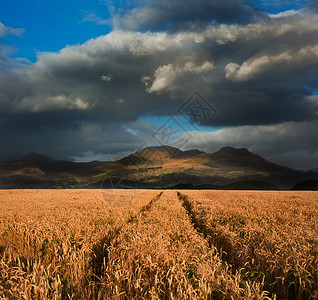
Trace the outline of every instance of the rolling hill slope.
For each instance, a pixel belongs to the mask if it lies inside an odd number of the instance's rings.
[[[170,146],[146,147],[145,148],[115,162],[100,162],[96,161],[85,163],[78,163],[66,161],[55,161],[46,156],[32,152],[16,161],[9,161],[0,163],[0,188],[70,188],[93,187],[97,188],[126,187],[136,188],[140,187],[167,188],[175,186],[179,184],[188,186],[209,188],[223,186],[235,188],[253,187],[253,182],[257,182],[258,189],[262,188],[262,182],[264,182],[264,187],[273,186],[283,189],[289,189],[300,181],[318,178],[318,172],[307,172],[299,171],[275,164],[243,148],[225,147],[214,153],[207,153],[197,150],[184,151]]]

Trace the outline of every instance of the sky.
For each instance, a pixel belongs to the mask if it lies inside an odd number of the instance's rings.
[[[145,0],[127,1],[97,0],[41,1],[37,0],[23,1],[12,0],[0,2],[0,161],[18,158],[34,150],[57,159],[83,161],[116,159],[147,146],[168,144],[185,150],[195,148],[212,153],[225,146],[244,147],[274,162],[298,169],[318,168],[318,6],[315,0],[272,1],[268,0],[190,0]]]

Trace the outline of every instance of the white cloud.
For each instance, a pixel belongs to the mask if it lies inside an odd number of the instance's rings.
[[[112,21],[109,19],[103,19],[103,18],[99,16],[95,13],[91,11],[84,11],[85,15],[82,21],[85,22],[92,22],[99,25],[111,25]]]
[[[81,52],[85,52],[89,55],[105,55],[105,51],[112,51],[129,52],[136,56],[140,56],[152,54],[162,52],[175,45],[177,42],[169,37],[166,33],[150,33],[148,32],[144,33],[134,32],[114,31],[99,38],[90,40],[78,48],[73,49]]]
[[[176,81],[181,80],[183,76],[190,74],[195,74],[197,75],[209,72],[214,69],[213,63],[206,61],[201,64],[196,64],[190,61],[185,64],[186,65],[180,66],[175,66],[171,64],[161,66],[156,70],[154,74],[154,78],[153,82],[151,86],[147,88],[147,92],[151,93],[155,92],[160,93],[164,91],[172,91],[180,88],[182,86]],[[149,77],[143,77],[146,86],[150,85],[149,84]]]
[[[105,74],[107,75],[102,75],[100,79],[103,81],[110,82],[114,79],[114,78],[112,74]]]
[[[290,10],[284,11],[274,14],[268,14],[269,17],[273,19],[283,18],[290,17],[297,15],[300,12],[297,10],[293,10],[294,9]]]
[[[24,29],[20,28],[14,28],[6,26],[2,23],[0,21],[0,37],[7,35],[13,35],[20,36],[24,33]]]
[[[36,112],[41,112],[51,110],[65,110],[63,109],[72,110],[87,110],[93,106],[86,102],[82,99],[78,97],[69,97],[65,95],[57,95],[55,96],[42,97],[36,98],[30,97],[26,97],[20,102],[19,107],[21,109]]]
[[[139,32],[115,30],[108,34],[88,41],[82,45],[68,46],[63,49],[58,53],[45,53],[40,56],[40,61],[44,61],[55,60],[54,56],[60,59],[66,56],[71,62],[73,55],[75,60],[93,57],[97,58],[102,56],[111,51],[129,52],[135,56],[140,56],[164,52],[170,49],[180,50],[185,43],[193,42],[197,44],[201,44],[209,40],[215,41],[220,44],[224,44],[233,42],[239,39],[247,40],[260,39],[267,36],[280,36],[288,33],[299,34],[318,31],[318,16],[307,14],[293,16],[295,18],[275,19],[267,23],[260,22],[247,25],[228,25],[224,24],[218,25],[209,25],[203,30],[199,32],[184,31],[173,34],[169,34],[165,32],[158,32],[154,33],[150,32]]]
[[[318,15],[303,12],[301,13],[293,14],[291,13],[287,16],[280,15],[280,17],[274,18],[267,22],[260,21],[246,25],[230,25],[226,24],[214,25],[213,24],[208,26],[203,30],[199,32],[181,32],[174,35],[173,38],[178,41],[193,41],[197,43],[202,43],[207,40],[211,40],[215,41],[219,44],[225,44],[233,42],[239,39],[246,40],[253,40],[262,39],[268,37],[279,37],[291,33],[295,35],[301,35],[312,32],[316,32],[318,29]]]
[[[160,66],[155,72],[154,76],[155,78],[150,88],[146,90],[150,93],[155,92],[159,92],[163,90],[168,88],[172,84],[176,77],[176,72],[173,65],[171,64],[167,64],[169,65]]]
[[[235,63],[230,63],[226,65],[225,70],[226,78],[235,81],[244,81],[248,80],[253,77],[253,76],[268,70],[274,67],[277,67],[278,64],[291,64],[294,66],[298,64],[303,63],[307,61],[313,63],[318,61],[318,45],[313,46],[308,46],[304,47],[297,51],[289,50],[283,52],[276,55],[269,55],[267,54],[253,57],[247,60],[241,64],[241,66]]]

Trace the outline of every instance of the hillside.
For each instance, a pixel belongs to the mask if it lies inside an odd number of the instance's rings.
[[[157,147],[147,147],[114,162],[100,162],[96,161],[85,163],[78,163],[66,161],[56,161],[44,155],[32,152],[18,160],[0,163],[0,188],[82,188],[86,187],[103,188],[138,188],[142,187],[161,188],[169,188],[181,184],[195,187],[237,189],[253,189],[253,181],[256,189],[265,189],[277,187],[283,189],[289,189],[299,182],[310,179],[318,179],[318,172],[307,172],[299,171],[275,164],[243,148],[225,147],[214,153],[205,153],[196,149],[185,151],[169,146],[159,146]]]

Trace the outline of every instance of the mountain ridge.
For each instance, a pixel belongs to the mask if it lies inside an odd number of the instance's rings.
[[[170,188],[179,184],[185,185],[236,188],[254,186],[261,187],[260,182],[264,182],[263,187],[276,186],[282,189],[289,189],[299,182],[310,179],[318,179],[318,172],[303,172],[273,163],[258,155],[251,152],[246,148],[223,147],[214,153],[206,153],[197,149],[192,149],[184,151],[174,147],[163,145],[143,148],[127,156],[112,162],[105,162],[97,161],[81,163],[68,161],[58,161],[40,153],[32,152],[15,161],[0,162],[0,188],[34,188],[38,187],[49,188],[111,188],[105,182],[118,182],[125,181],[127,186],[154,188]],[[110,177],[114,180],[104,180]]]

